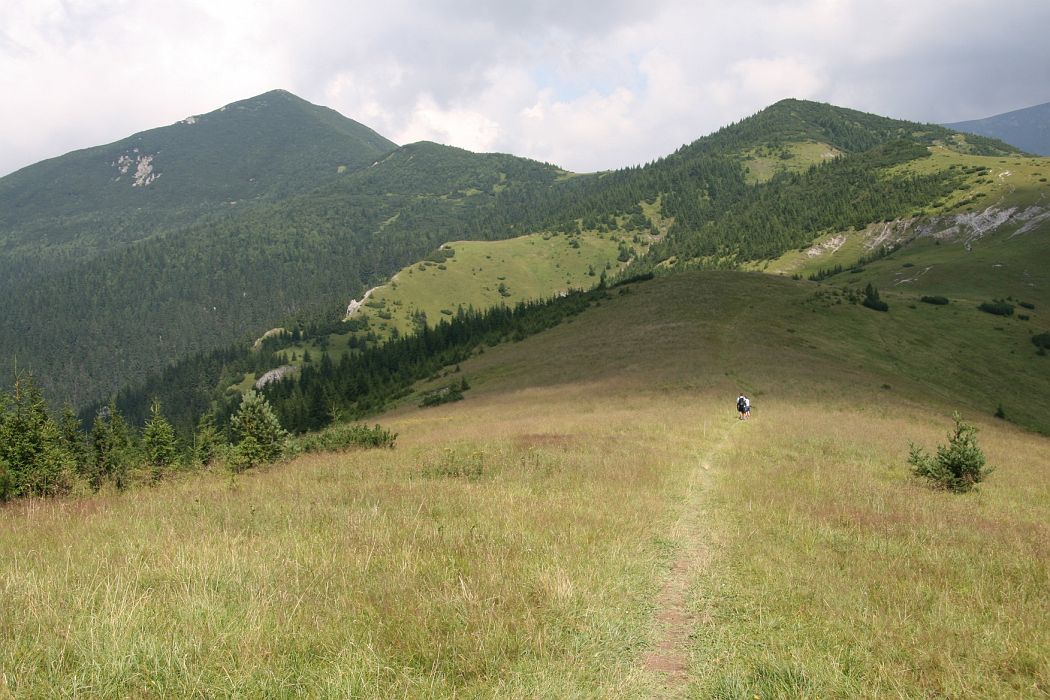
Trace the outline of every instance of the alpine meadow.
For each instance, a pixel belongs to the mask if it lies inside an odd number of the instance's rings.
[[[422,142],[398,145],[356,121],[279,89],[116,142],[35,164],[0,179],[0,356],[10,370],[0,389],[0,697],[929,698],[1038,698],[1050,693],[1050,158],[955,127],[902,121],[816,102],[787,99],[641,166],[582,175],[536,160]],[[752,401],[747,420],[734,409],[739,393]]]

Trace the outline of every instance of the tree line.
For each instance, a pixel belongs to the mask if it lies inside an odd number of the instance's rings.
[[[208,389],[194,383],[203,367],[217,368],[216,361],[244,362],[244,356],[216,353],[185,363],[185,371],[171,370],[165,379],[185,383],[174,391],[191,398],[190,405],[206,405],[188,436],[180,436],[155,397],[149,401],[149,413],[141,427],[129,422],[115,400],[97,408],[88,431],[69,405],[53,416],[36,381],[30,373],[17,373],[10,391],[0,393],[0,499],[92,492],[108,487],[123,489],[135,483],[154,483],[176,470],[198,468],[220,462],[237,471],[282,457],[292,444],[301,450],[338,448],[345,445],[390,446],[396,437],[378,427],[337,430],[334,437],[289,443],[289,435],[321,430],[338,419],[360,418],[377,411],[408,392],[412,384],[466,358],[484,346],[521,339],[555,325],[567,317],[578,314],[607,293],[603,287],[590,292],[574,292],[564,297],[486,310],[460,309],[456,316],[407,336],[353,354],[345,353],[336,364],[325,352],[318,363],[305,365],[298,375],[234,397],[217,397],[214,383]],[[291,333],[266,340],[257,357],[275,359],[274,350],[293,339]],[[309,330],[317,334],[326,329],[321,326]],[[306,337],[297,331],[296,341]]]
[[[68,404],[57,417],[52,415],[32,374],[20,373],[15,377],[11,391],[0,393],[0,501],[23,497],[40,497],[97,492],[108,487],[122,490],[135,483],[156,483],[175,471],[206,467],[218,462],[236,471],[281,458],[288,447],[288,437],[265,398],[251,391],[244,395],[229,418],[226,430],[219,430],[211,412],[201,415],[190,441],[180,440],[157,400],[152,401],[149,416],[142,428],[131,426],[113,402],[97,411],[89,431],[84,431],[79,420]]]

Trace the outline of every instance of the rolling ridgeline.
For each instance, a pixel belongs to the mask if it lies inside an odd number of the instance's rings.
[[[808,242],[822,229],[905,215],[959,184],[953,172],[886,176],[886,168],[924,155],[923,146],[938,141],[972,153],[997,154],[1012,151],[1007,145],[977,137],[952,141],[950,131],[803,101],[786,100],[648,165],[607,173],[572,175],[550,165],[502,154],[477,154],[426,142],[397,147],[360,125],[279,90],[104,147],[80,151],[26,168],[0,180],[0,289],[11,302],[0,313],[0,358],[34,373],[51,401],[85,407],[187,355],[240,342],[291,319],[333,320],[347,301],[449,240],[495,240],[535,231],[571,232],[611,225],[616,216],[628,216],[634,228],[647,228],[642,203],[657,203],[672,230],[638,265],[640,271],[660,265],[728,266],[775,255]],[[844,155],[821,168],[791,167],[790,144],[815,142]],[[756,148],[777,152],[776,177],[756,184],[746,174]]]

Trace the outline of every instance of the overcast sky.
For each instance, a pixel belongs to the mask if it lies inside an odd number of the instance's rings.
[[[109,142],[279,87],[368,125],[399,144],[427,139],[480,151],[501,151],[548,161],[578,172],[646,162],[785,97],[807,98],[915,121],[949,122],[978,118],[1050,101],[1050,0],[693,0],[538,0],[533,2],[400,0],[367,3],[335,0],[0,0],[0,175],[71,150]]]

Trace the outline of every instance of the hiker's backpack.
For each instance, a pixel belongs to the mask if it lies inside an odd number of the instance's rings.
[[[745,398],[741,396],[737,402],[737,407],[738,411],[743,412],[746,408],[747,404]]]

